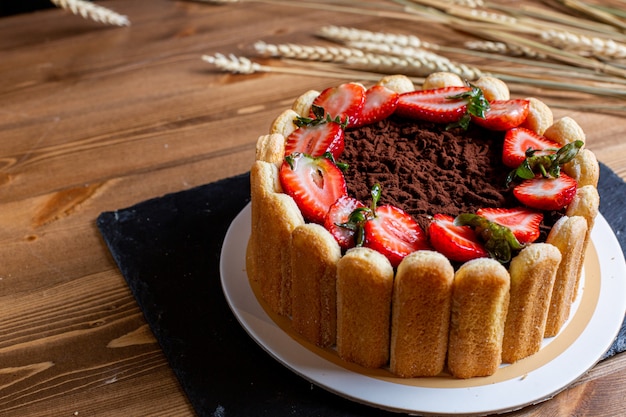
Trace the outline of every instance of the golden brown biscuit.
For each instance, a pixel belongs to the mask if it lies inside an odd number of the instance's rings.
[[[364,247],[358,247],[350,250],[340,259],[337,265],[337,353],[343,359],[366,367],[377,368],[386,365],[389,358],[389,346],[391,301],[394,270],[386,257],[378,252]]]
[[[452,288],[454,270],[448,259],[440,253],[432,251],[417,251],[405,257],[398,267],[393,290],[390,356],[390,371],[402,377],[413,377],[436,376],[444,370],[447,348]]]
[[[569,316],[571,305],[576,296],[577,291],[578,275],[581,270],[580,264],[584,261],[584,247],[587,230],[587,221],[581,216],[564,216],[555,223],[547,238],[546,242],[555,246],[560,250],[562,257],[557,273],[553,290],[544,337],[550,337],[555,336]]]
[[[503,335],[509,300],[510,279],[507,269],[496,260],[489,258],[480,258],[465,263],[456,272],[453,284],[451,319],[448,352],[448,369],[454,377],[467,378],[492,375],[501,364]]]
[[[583,187],[587,185],[597,186],[599,179],[599,165],[594,153],[586,148],[581,148],[574,159],[563,166],[563,171],[568,175],[575,179],[577,182],[578,187]]]
[[[550,108],[545,103],[534,97],[530,97],[526,99],[529,101],[529,110],[527,118],[520,126],[533,131],[542,136],[546,130],[554,123],[553,114]]]
[[[305,117],[309,116],[312,104],[315,99],[321,92],[314,90],[309,90],[297,98],[294,102],[292,106],[292,110],[299,115]]]
[[[247,248],[246,263],[250,276],[259,283],[261,295],[272,310],[280,314],[286,315],[290,314],[291,302],[290,288],[291,284],[291,271],[290,252],[286,250],[273,250],[277,248],[288,248],[290,243],[292,230],[299,225],[304,224],[304,220],[299,209],[293,199],[287,195],[276,191],[279,187],[277,167],[273,164],[262,161],[256,161],[253,165],[251,171],[251,215],[252,219],[251,234]]]
[[[586,141],[586,136],[583,130],[573,118],[566,116],[557,120],[549,127],[545,130],[543,135],[547,138],[562,145],[564,145],[579,140],[585,143]]]
[[[272,123],[270,130],[270,134],[280,134],[286,138],[294,131],[299,127],[295,123],[295,121],[300,115],[291,109],[285,109]]]
[[[257,141],[256,148],[255,157],[257,161],[265,161],[274,164],[279,168],[284,159],[285,147],[285,137],[281,134],[274,133],[274,134],[260,136]]]
[[[485,98],[489,101],[500,100],[510,100],[510,92],[508,86],[501,80],[497,78],[489,76],[483,76],[471,83],[481,89]]]
[[[572,202],[568,205],[566,213],[567,216],[582,216],[587,222],[587,233],[586,231],[583,247],[583,253],[584,255],[591,240],[591,233],[595,223],[595,220],[599,212],[599,205],[600,199],[598,191],[596,187],[591,185],[587,185],[577,189],[577,193]],[[584,262],[580,262],[575,288],[578,288]],[[573,293],[574,300],[577,293]]]
[[[391,75],[381,78],[377,84],[381,85],[394,91],[400,94],[414,91],[415,87],[412,81],[407,77],[403,75]]]
[[[422,90],[434,89],[447,87],[460,86],[466,86],[465,82],[456,74],[449,72],[435,72],[427,76],[422,86]]]
[[[513,363],[537,352],[541,348],[557,269],[561,261],[561,253],[555,246],[545,243],[536,243],[524,248],[510,263],[509,272],[511,280],[510,295],[510,300],[504,333],[502,359],[506,363]]]
[[[326,347],[333,345],[336,339],[336,277],[337,263],[341,256],[341,250],[335,239],[323,226],[316,224],[305,224],[297,227],[293,230],[291,242],[291,268],[292,274],[291,285],[292,307],[291,312],[293,329],[309,341],[319,346]]]

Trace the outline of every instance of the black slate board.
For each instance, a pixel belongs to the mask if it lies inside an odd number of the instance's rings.
[[[329,416],[397,416],[340,397],[317,387],[293,373],[273,359],[254,342],[241,327],[229,309],[220,285],[219,258],[223,239],[232,220],[250,200],[249,174],[243,174],[213,183],[142,202],[129,208],[103,213],[97,218],[97,224],[108,247],[197,414],[201,416]],[[599,188],[601,196],[600,210],[618,237],[622,250],[626,250],[626,183],[602,163]],[[619,337],[606,356],[626,350],[626,328],[623,324]]]

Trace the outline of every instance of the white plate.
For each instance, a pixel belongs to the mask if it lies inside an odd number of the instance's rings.
[[[273,357],[294,372],[315,384],[349,399],[387,410],[409,413],[448,415],[480,415],[510,411],[551,398],[593,367],[611,345],[619,330],[626,311],[626,265],[618,241],[605,219],[599,214],[592,235],[592,243],[586,257],[583,288],[567,322],[557,336],[546,341],[539,352],[512,365],[503,366],[491,377],[461,380],[445,376],[440,377],[404,379],[395,377],[385,369],[370,370],[341,361],[332,350],[319,348],[301,339],[289,329],[287,320],[267,311],[256,296],[245,271],[245,252],[250,230],[250,206],[248,205],[234,219],[225,237],[220,263],[222,285],[227,301],[238,320],[251,337]]]

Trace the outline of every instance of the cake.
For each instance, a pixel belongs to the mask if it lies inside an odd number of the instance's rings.
[[[418,88],[404,75],[387,76],[369,88],[357,83],[346,83],[321,91],[307,91],[273,121],[269,132],[259,137],[251,173],[251,233],[246,250],[246,269],[266,307],[290,320],[292,329],[314,345],[334,350],[341,359],[369,368],[383,367],[401,378],[424,377],[447,373],[458,379],[492,375],[502,363],[512,363],[538,352],[544,338],[558,334],[577,295],[584,257],[599,204],[597,188],[599,169],[595,155],[584,146],[585,134],[570,116],[555,120],[549,107],[536,98],[512,99],[505,82],[486,76],[469,83],[450,73],[434,73]]]

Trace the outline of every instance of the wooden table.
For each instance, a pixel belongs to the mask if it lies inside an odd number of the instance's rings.
[[[313,34],[321,25],[330,24],[409,32],[413,26],[408,22],[362,15],[255,3],[218,5],[168,0],[105,1],[104,5],[130,17],[132,27],[107,27],[55,9],[0,19],[0,315],[0,414],[7,416],[193,415],[192,409],[96,228],[95,220],[100,212],[126,207],[149,198],[189,188],[248,171],[253,157],[257,136],[267,131],[271,120],[305,89],[321,89],[340,81],[327,78],[281,74],[230,75],[216,71],[200,59],[202,54],[223,53],[250,54],[254,41],[313,42]],[[626,411],[626,357],[623,353],[596,366],[576,384],[549,401],[512,414],[521,416],[570,415],[623,415]],[[603,162],[626,180],[626,120],[620,115],[569,112],[587,132],[589,146]]]

